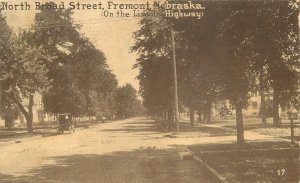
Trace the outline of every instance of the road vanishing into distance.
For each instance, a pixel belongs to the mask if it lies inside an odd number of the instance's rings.
[[[162,183],[166,182],[179,183],[202,183],[211,182],[203,172],[197,162],[192,160],[180,160],[178,152],[184,150],[185,144],[189,144],[197,143],[197,138],[165,138],[154,121],[144,118],[135,118],[121,121],[108,122],[96,125],[86,129],[77,129],[75,133],[44,137],[36,137],[24,139],[19,143],[12,142],[8,143],[0,143],[0,183],[11,182],[23,183],[26,182],[43,183],[47,182],[52,183],[61,183],[65,182],[84,183],[92,182],[103,183]]]

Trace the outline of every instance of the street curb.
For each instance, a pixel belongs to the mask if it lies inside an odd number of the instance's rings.
[[[205,171],[215,183],[229,183],[229,181],[218,172],[213,168],[204,162],[201,158],[197,156],[193,153],[194,154],[194,158],[197,162],[198,161]]]

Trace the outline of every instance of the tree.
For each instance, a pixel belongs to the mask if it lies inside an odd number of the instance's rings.
[[[48,71],[44,63],[50,62],[51,58],[41,49],[35,48],[30,46],[25,42],[21,39],[13,41],[9,51],[12,54],[5,61],[4,68],[2,71],[2,76],[6,76],[3,81],[7,87],[7,90],[3,92],[4,96],[9,98],[17,106],[24,116],[27,122],[27,130],[30,134],[33,130],[32,123],[33,117],[33,113],[32,109],[34,104],[33,97],[36,92],[42,93],[46,91],[50,85],[50,81],[47,76]]]
[[[263,93],[273,88],[275,93],[274,98],[275,103],[273,109],[277,111],[278,104],[287,106],[295,95],[295,77],[294,64],[298,62],[297,22],[295,10],[292,1],[288,2],[250,2],[246,1],[230,2],[203,2],[205,7],[205,15],[201,20],[171,19],[161,17],[153,19],[145,18],[141,20],[141,28],[135,35],[136,43],[132,50],[139,53],[140,57],[137,61],[137,66],[140,70],[139,78],[142,87],[141,92],[148,109],[154,109],[164,101],[171,104],[167,97],[158,100],[156,94],[160,95],[173,96],[169,91],[171,81],[165,74],[169,70],[159,71],[164,66],[165,62],[157,62],[158,59],[166,60],[171,59],[169,33],[171,26],[176,32],[176,50],[179,85],[179,91],[181,103],[189,107],[192,115],[195,108],[205,116],[206,121],[210,121],[211,103],[217,100],[229,100],[236,109],[237,139],[239,143],[244,142],[243,121],[242,109],[248,104],[248,92],[260,90],[262,95],[262,104],[264,104]],[[156,89],[155,81],[157,85],[166,87],[162,90]],[[261,109],[262,116],[266,116],[263,105]],[[162,80],[151,75],[156,72]],[[191,114],[191,123],[193,118]]]
[[[144,99],[144,103],[148,110],[153,111],[157,110],[154,114],[164,115],[165,112],[173,116],[172,105],[173,105],[172,78],[173,80],[172,71],[170,68],[171,58],[171,37],[170,33],[171,27],[175,30],[175,34],[177,69],[179,88],[180,103],[190,108],[191,123],[193,126],[193,115],[195,109],[205,113],[205,121],[210,122],[211,110],[212,103],[219,90],[217,84],[219,81],[217,71],[215,53],[215,47],[214,22],[215,16],[211,10],[201,21],[197,20],[174,20],[163,17],[159,17],[154,19],[145,18],[140,21],[141,29],[135,33],[136,43],[132,50],[139,53],[140,57],[137,61],[136,67],[140,68],[140,74],[138,78],[140,80],[141,92]]]
[[[230,100],[231,103],[235,106],[236,112],[237,143],[243,143],[244,141],[243,116],[242,111],[243,107],[247,104],[248,97],[248,93],[251,89],[251,84],[255,78],[249,69],[252,62],[245,57],[246,52],[248,51],[242,48],[246,39],[247,41],[247,29],[245,25],[249,22],[249,11],[244,11],[252,5],[239,2],[234,2],[227,5],[223,5],[223,10],[222,16],[224,16],[225,22],[220,24],[219,38],[219,63],[224,69],[222,70],[223,88],[224,86],[223,93],[224,97]]]
[[[245,2],[239,2],[233,3],[227,6],[228,10],[228,14],[224,16],[226,22],[221,24],[223,29],[221,33],[222,40],[220,45],[224,45],[220,55],[223,61],[228,59],[231,62],[224,62],[225,73],[222,74],[225,86],[224,94],[232,101],[236,108],[237,118],[237,129],[238,139],[243,139],[242,132],[242,110],[241,106],[246,105],[247,96],[247,92],[256,90],[257,86],[257,77],[260,82],[259,90],[264,90],[271,86],[274,92],[273,99],[274,125],[279,126],[278,105],[284,106],[290,103],[291,99],[295,94],[295,65],[298,61],[298,43],[297,39],[298,25],[298,13],[291,3],[286,1],[272,2],[257,2],[253,3]]]
[[[2,99],[4,98],[6,102],[6,106],[3,107],[9,112],[15,115],[6,115],[7,118],[14,119],[16,115],[15,111],[16,105],[25,117],[27,122],[27,131],[31,133],[33,131],[32,124],[32,120],[33,116],[32,111],[33,103],[33,95],[37,92],[45,92],[49,86],[50,82],[47,76],[48,69],[44,66],[51,61],[51,58],[46,54],[42,48],[34,47],[30,46],[25,40],[24,34],[18,35],[12,35],[3,17],[0,18],[1,27],[1,51],[4,53],[0,55],[1,75],[1,83]],[[26,105],[24,99],[28,100]]]
[[[93,45],[90,40],[81,36],[79,32],[80,26],[74,24],[72,17],[73,12],[70,10],[64,10],[60,9],[54,10],[47,10],[45,9],[35,15],[35,22],[32,34],[28,37],[32,44],[44,48],[48,53],[54,57],[53,61],[47,65],[49,72],[48,76],[52,81],[52,85],[49,91],[43,95],[43,100],[46,111],[54,114],[61,113],[72,113],[77,116],[84,115],[109,115],[113,114],[111,105],[112,95],[117,86],[117,81],[114,74],[108,68],[104,54]],[[54,5],[54,2],[48,2],[49,5]]]
[[[273,123],[275,127],[280,127],[279,111],[278,109],[279,105],[283,108],[290,106],[290,102],[292,98],[296,96],[296,87],[297,79],[295,67],[298,62],[299,56],[299,41],[298,36],[299,32],[298,21],[299,10],[298,9],[293,1],[287,2],[280,2],[273,4],[267,6],[268,9],[273,9],[273,11],[266,16],[272,16],[274,17],[272,22],[268,22],[268,27],[276,29],[276,31],[269,32],[270,36],[266,38],[269,40],[272,46],[268,45],[265,46],[271,50],[266,53],[265,57],[267,61],[268,70],[269,74],[269,78],[273,91]],[[280,11],[276,11],[274,6],[280,9]]]
[[[0,69],[1,67],[0,72],[1,73],[0,78],[0,115],[5,121],[5,126],[10,128],[12,126],[13,122],[18,116],[18,110],[17,108],[11,100],[6,96],[4,92],[8,89],[6,80],[7,76],[4,75],[5,63],[7,59],[9,56],[8,54],[10,50],[10,39],[12,35],[12,32],[8,26],[5,18],[2,14],[0,9]]]
[[[222,65],[218,64],[218,58],[216,57],[218,53],[217,36],[219,32],[218,27],[221,21],[222,23],[224,18],[220,15],[221,9],[217,2],[212,3],[204,2],[204,6],[206,7],[205,16],[200,19],[202,20],[195,19],[173,21],[174,26],[178,33],[178,37],[182,38],[178,42],[177,56],[179,57],[178,61],[179,69],[179,80],[181,87],[181,97],[184,104],[190,108],[191,114],[191,123],[193,120],[193,112],[196,108],[200,114],[204,113],[204,122],[211,122],[211,113],[212,103],[216,101],[220,96],[221,88],[221,77],[220,70]]]
[[[279,105],[284,108],[288,105],[291,100],[295,95],[296,75],[295,67],[298,61],[298,49],[299,44],[298,37],[298,8],[294,1],[277,1],[273,2],[267,1],[266,2],[254,3],[251,13],[252,20],[248,27],[248,40],[247,44],[248,48],[248,58],[253,59],[252,71],[256,73],[259,81],[259,85],[258,90],[260,90],[261,96],[261,114],[263,123],[266,123],[266,110],[264,98],[264,92],[273,90],[273,124],[278,127],[280,125],[278,109]]]
[[[160,116],[171,121],[173,117],[173,82],[173,78],[171,66],[172,62],[171,61],[171,40],[170,23],[162,17],[158,17],[153,19],[146,17],[140,21],[141,29],[134,34],[135,40],[136,40],[135,44],[132,48],[132,51],[136,52],[141,55],[137,60],[137,62],[134,67],[139,69],[139,73],[138,78],[140,82],[140,88],[139,92],[143,98],[143,103],[145,107],[147,107],[149,113],[154,116]]]
[[[84,39],[80,44],[81,46],[79,51],[74,53],[72,61],[73,69],[73,81],[77,81],[76,82],[78,86],[78,90],[82,93],[86,101],[84,110],[85,114],[91,115],[95,115],[97,114],[101,116],[106,115],[111,116],[113,112],[110,106],[109,100],[111,100],[112,94],[117,87],[117,81],[114,74],[109,70],[104,54],[99,50],[88,40]]]
[[[5,123],[5,127],[9,128],[13,127],[14,123],[14,119],[15,121],[17,119],[19,115],[19,111],[18,108],[10,98],[6,96],[4,92],[5,92],[7,88],[7,87],[5,84],[7,83],[2,81],[1,84],[0,89],[2,94],[0,98],[0,115],[3,120],[4,118]]]
[[[82,104],[84,100],[82,93],[78,92],[78,87],[76,87],[72,72],[75,72],[70,68],[73,68],[71,63],[72,59],[71,51],[75,52],[79,47],[80,35],[77,30],[79,27],[74,25],[72,19],[72,10],[62,10],[64,9],[50,10],[44,9],[35,15],[35,21],[31,32],[26,35],[27,41],[32,45],[43,48],[47,53],[53,57],[52,61],[45,66],[49,69],[48,76],[52,81],[51,86],[48,92],[43,95],[43,100],[45,111],[55,114],[69,112],[75,115],[80,115],[84,108]],[[55,2],[47,2],[44,4],[54,6]]]
[[[121,119],[131,117],[138,114],[140,109],[140,103],[137,98],[137,93],[135,89],[129,84],[125,84],[127,85],[120,87],[116,90],[115,97],[115,101],[116,105],[115,107],[116,112],[116,116]]]

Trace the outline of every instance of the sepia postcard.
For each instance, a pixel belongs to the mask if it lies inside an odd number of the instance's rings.
[[[300,11],[300,0],[18,0],[0,0],[0,183],[7,183],[220,183],[300,183]]]

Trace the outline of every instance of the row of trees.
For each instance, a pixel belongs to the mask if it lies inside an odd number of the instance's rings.
[[[86,115],[87,116],[104,116],[109,117],[116,115],[123,118],[135,115],[136,108],[130,108],[134,111],[121,111],[131,107],[130,105],[138,106],[139,102],[136,95],[136,91],[129,85],[117,88],[117,80],[115,76],[108,67],[104,54],[93,45],[90,40],[82,36],[79,31],[81,27],[73,23],[72,16],[72,11],[59,9],[57,10],[45,10],[36,13],[33,26],[28,30],[24,30],[17,34],[14,34],[7,24],[7,23],[0,11],[0,62],[1,102],[0,113],[8,125],[22,113],[26,119],[28,132],[33,132],[32,122],[33,118],[34,95],[39,92],[42,96],[45,112],[52,114],[65,113],[71,113],[76,116]],[[54,5],[53,1],[46,4]]]
[[[273,91],[273,122],[276,127],[280,126],[279,111],[279,104],[282,108],[299,107],[299,96],[296,92],[297,82],[297,74],[296,69],[299,65],[298,17],[299,13],[298,5],[293,1],[258,1],[260,2],[236,1],[231,2],[217,1],[210,2],[202,1],[205,8],[204,15],[201,20],[193,19],[173,19],[162,17],[151,18],[145,17],[140,21],[141,29],[135,33],[135,44],[131,50],[140,54],[135,67],[140,70],[138,78],[140,82],[140,92],[144,100],[144,104],[152,115],[167,116],[172,120],[173,114],[173,89],[171,60],[172,56],[171,29],[175,30],[176,53],[180,104],[189,107],[193,123],[193,116],[194,110],[204,114],[205,120],[210,121],[212,103],[223,100],[229,100],[236,110],[237,138],[238,142],[244,142],[242,109],[247,105],[250,91],[259,91],[262,97],[261,115],[263,123],[266,123],[265,92]]]

